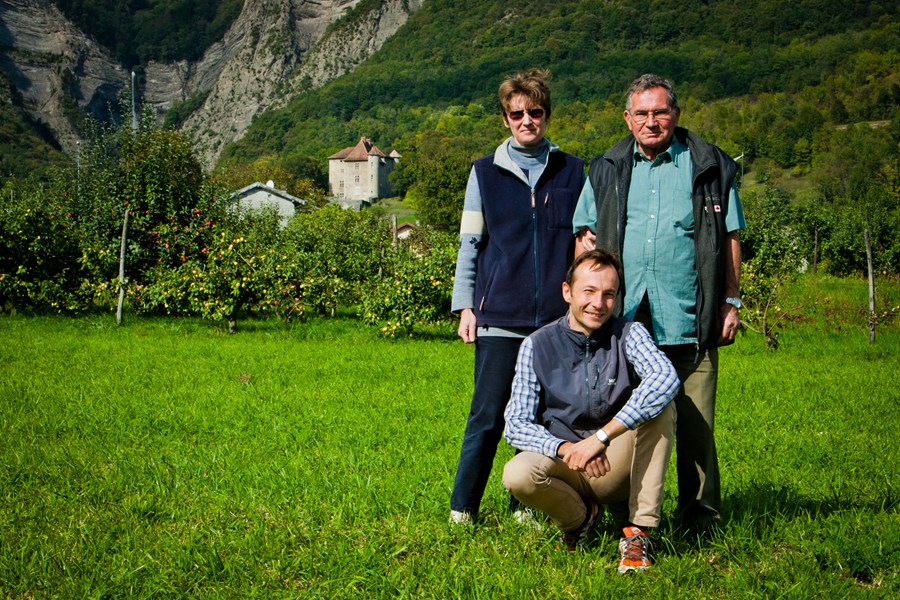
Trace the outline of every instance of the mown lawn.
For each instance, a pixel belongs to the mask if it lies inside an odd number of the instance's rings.
[[[843,331],[799,323],[782,332],[778,352],[767,352],[758,336],[746,336],[722,354],[717,430],[726,506],[722,531],[706,541],[683,538],[668,524],[661,529],[654,571],[642,577],[616,575],[616,533],[603,528],[591,549],[572,555],[559,550],[551,526],[538,531],[515,523],[504,511],[506,501],[496,468],[485,501],[483,523],[473,531],[452,530],[446,523],[450,490],[471,390],[472,349],[444,335],[389,342],[349,318],[293,325],[247,321],[238,335],[227,336],[220,327],[194,321],[128,318],[121,328],[110,318],[1,317],[0,334],[0,596],[12,598],[233,597],[602,598],[637,594],[655,598],[885,598],[900,595],[900,464],[897,372],[900,368],[900,329],[886,326],[871,346],[863,328]],[[674,510],[674,471],[670,471],[665,513]],[[495,465],[512,456],[504,446]]]

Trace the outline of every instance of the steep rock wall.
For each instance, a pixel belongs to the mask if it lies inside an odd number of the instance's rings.
[[[129,72],[113,60],[107,51],[94,42],[68,21],[49,0],[5,0],[0,3],[0,66],[13,82],[18,102],[36,122],[40,123],[55,134],[57,142],[68,152],[75,148],[76,135],[67,114],[75,104],[99,117],[104,116],[109,106],[116,102],[116,96],[129,82]]]
[[[423,0],[388,0],[372,11],[351,20],[339,20],[361,0],[246,0],[242,11],[220,42],[213,44],[197,62],[148,63],[139,91],[142,104],[152,106],[160,120],[173,103],[196,97],[206,97],[200,108],[189,116],[181,128],[190,135],[207,166],[214,164],[225,144],[240,138],[255,116],[270,108],[282,106],[295,95],[319,86],[352,69],[378,49],[405,22],[409,14],[421,7]],[[116,96],[130,86],[129,67],[117,64],[108,52],[71,24],[49,0],[1,0],[0,5],[0,66],[14,83],[20,104],[35,119],[55,134],[60,145],[71,153],[77,139],[69,120],[76,105],[99,116],[116,101]]]

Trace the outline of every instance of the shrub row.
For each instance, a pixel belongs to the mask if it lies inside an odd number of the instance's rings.
[[[392,248],[390,225],[370,212],[350,212],[333,205],[297,213],[283,229],[274,211],[242,212],[232,198],[229,187],[212,175],[204,174],[183,135],[144,125],[138,132],[123,128],[98,133],[76,166],[42,181],[5,180],[0,192],[4,201],[0,216],[0,304],[7,310],[68,313],[116,309],[121,236],[126,210],[129,216],[125,264],[127,309],[144,314],[180,315],[234,321],[241,313],[299,319],[309,314],[334,315],[338,306],[358,306],[366,322],[380,326],[386,335],[412,331],[414,324],[432,324],[448,319],[456,243],[455,236],[434,232],[421,233],[407,246]]]

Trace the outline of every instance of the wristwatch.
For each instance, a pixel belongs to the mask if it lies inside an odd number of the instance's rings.
[[[598,440],[602,442],[606,447],[609,447],[610,443],[609,437],[601,427],[595,434]]]
[[[733,306],[737,309],[740,309],[742,306],[741,300],[737,297],[726,297],[724,300],[725,303]]]

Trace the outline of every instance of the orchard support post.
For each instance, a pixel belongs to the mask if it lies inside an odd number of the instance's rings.
[[[874,283],[873,260],[871,243],[870,238],[870,233],[867,228],[864,233],[867,259],[869,292],[869,317],[868,321],[869,327],[869,335],[870,343],[874,343],[875,339],[875,298]]]
[[[124,296],[125,294],[125,263],[127,236],[127,231],[130,209],[126,209],[123,222],[121,238],[119,272],[119,295],[116,318],[118,326],[122,324]]]

